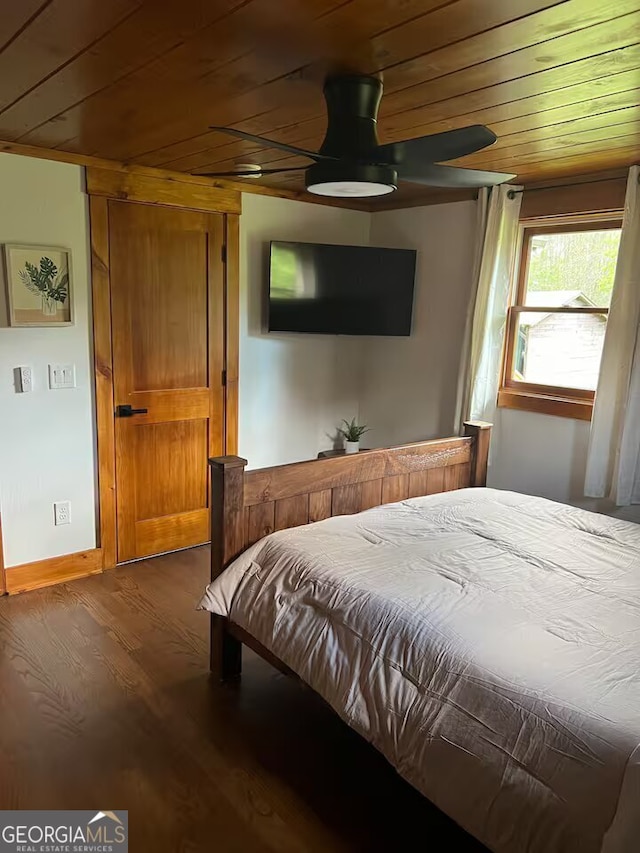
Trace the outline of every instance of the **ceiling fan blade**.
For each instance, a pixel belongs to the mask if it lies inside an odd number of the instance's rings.
[[[232,135],[244,140],[252,142],[263,147],[279,149],[291,154],[307,157],[314,160],[335,160],[337,158],[289,145],[278,141],[272,140],[233,128],[213,126],[208,129],[215,131]]]
[[[258,178],[262,176],[287,172],[302,171],[306,170],[306,166],[294,167],[286,168],[244,171],[242,170],[220,172],[192,173],[198,176],[211,177],[243,177]]]
[[[399,171],[399,176],[401,180],[429,186],[451,188],[472,188],[497,185],[506,182],[516,177],[514,174],[475,170],[443,165],[424,163],[417,168],[408,172],[404,170]]]
[[[424,163],[436,163],[454,159],[474,153],[494,143],[498,139],[492,131],[480,124],[467,127],[416,138],[402,142],[380,146],[381,151],[388,151],[390,158],[395,158],[400,172],[409,170]]]

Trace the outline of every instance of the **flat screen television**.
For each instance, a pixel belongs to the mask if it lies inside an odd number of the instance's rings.
[[[354,335],[410,336],[416,260],[416,250],[272,241],[270,245],[270,267],[268,325],[269,331]]]

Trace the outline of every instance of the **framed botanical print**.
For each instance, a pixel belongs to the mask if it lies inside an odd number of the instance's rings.
[[[25,327],[68,326],[74,323],[71,263],[71,253],[67,248],[29,245],[5,244],[4,250],[10,326]]]

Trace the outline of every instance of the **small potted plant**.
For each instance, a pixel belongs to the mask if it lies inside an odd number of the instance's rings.
[[[344,428],[339,428],[339,432],[344,438],[344,448],[346,454],[353,454],[359,452],[360,439],[365,432],[369,431],[367,427],[356,424],[356,420],[354,417],[351,422],[343,419]]]

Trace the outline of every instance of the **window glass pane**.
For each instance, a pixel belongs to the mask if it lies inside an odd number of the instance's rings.
[[[525,304],[543,307],[574,307],[587,306],[608,307],[610,303],[621,231],[617,228],[569,233],[538,234],[532,237],[530,244],[530,253]]]
[[[519,315],[514,356],[513,379],[532,383],[590,390],[596,390],[606,326],[606,314],[530,313],[524,312]]]

